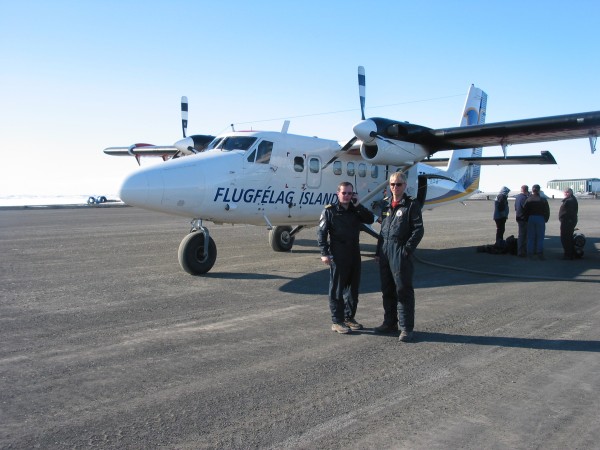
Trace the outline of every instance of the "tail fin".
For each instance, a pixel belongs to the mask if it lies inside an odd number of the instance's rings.
[[[459,160],[464,157],[482,156],[482,147],[477,148],[456,150],[452,152],[447,168],[447,172],[451,177],[454,173],[460,178],[459,185],[463,187],[466,192],[472,192],[478,189],[480,177],[480,170],[481,166],[477,164],[469,164]],[[473,85],[470,86],[461,120],[460,126],[480,125],[485,123],[487,103],[487,94],[483,91]],[[461,168],[464,172],[463,174],[457,173]]]

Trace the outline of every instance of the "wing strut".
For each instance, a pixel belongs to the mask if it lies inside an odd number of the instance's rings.
[[[592,155],[596,150],[597,136],[595,133],[594,135],[590,135],[589,138],[591,150]]]

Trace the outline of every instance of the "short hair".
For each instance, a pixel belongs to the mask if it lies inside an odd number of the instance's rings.
[[[564,191],[564,193],[568,193],[572,195],[573,195],[573,191],[572,188],[566,188]]]
[[[398,171],[391,174],[389,179],[390,183],[394,178],[397,182],[399,178],[399,180],[405,183],[407,182],[407,177],[405,172]]]
[[[524,192],[528,192],[529,190],[529,189],[528,185],[522,185],[521,187],[521,191]]]
[[[352,183],[351,183],[347,181],[343,181],[339,183],[337,190],[339,192],[344,188],[342,187],[351,186],[353,191],[354,191],[354,187],[353,187]]]
[[[540,190],[540,185],[536,184],[535,183],[532,187],[532,191],[536,191],[539,192]]]

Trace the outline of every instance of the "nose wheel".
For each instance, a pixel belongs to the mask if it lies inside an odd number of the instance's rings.
[[[287,252],[291,250],[293,246],[295,238],[295,233],[291,226],[275,226],[269,233],[269,242],[273,250],[279,252]]]
[[[178,252],[178,256],[179,262],[184,271],[192,275],[201,275],[210,271],[216,260],[217,254],[217,250],[215,242],[210,236],[207,228],[202,227],[197,230],[190,233],[181,241]]]

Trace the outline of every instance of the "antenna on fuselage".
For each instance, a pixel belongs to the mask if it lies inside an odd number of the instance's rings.
[[[290,122],[289,120],[285,120],[282,127],[281,133],[283,134],[287,134],[289,128]]]
[[[234,124],[233,123],[229,126],[231,126],[233,132],[235,132]]]

